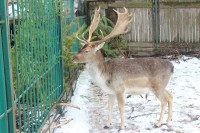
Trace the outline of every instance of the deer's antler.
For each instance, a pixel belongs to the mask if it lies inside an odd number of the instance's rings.
[[[91,42],[91,43],[96,44],[102,44],[100,43],[104,42],[109,39],[118,35],[127,33],[128,31],[127,27],[128,27],[129,24],[132,20],[132,14],[129,14],[127,9],[124,7],[125,11],[124,13],[121,13],[115,10],[113,10],[117,13],[118,17],[116,24],[114,28],[111,33],[100,40],[98,41]]]
[[[80,39],[78,36],[78,34],[76,34],[76,38],[83,43],[86,44],[88,42],[83,38],[84,39]]]
[[[95,31],[99,24],[100,20],[100,7],[97,11],[97,9],[95,9],[95,14],[93,18],[93,20],[90,26],[89,31],[89,36],[87,41],[85,40],[83,40],[77,37],[79,40],[85,43],[89,43],[90,45],[94,44],[98,44],[97,45],[102,43],[103,42],[104,42],[109,39],[118,35],[127,33],[128,31],[127,27],[128,27],[129,24],[132,20],[132,14],[129,14],[127,9],[124,6],[125,12],[123,13],[121,13],[116,10],[113,10],[117,13],[118,17],[116,24],[114,28],[110,34],[104,37],[100,40],[99,41],[95,41],[91,42],[91,38],[94,31]],[[101,31],[102,37],[103,35]]]
[[[100,20],[100,6],[98,10],[96,9],[95,8],[95,13],[91,24],[89,30],[89,36],[87,41],[84,37],[84,35],[82,35],[82,38],[84,39],[80,39],[77,34],[77,36],[76,36],[78,40],[79,40],[84,43],[90,42],[92,37],[93,32],[95,31],[99,24]]]
[[[99,24],[100,20],[100,6],[98,10],[95,9],[95,12],[92,23],[91,24],[89,30],[89,36],[87,42],[90,42],[91,40],[92,35],[94,31],[95,31]]]

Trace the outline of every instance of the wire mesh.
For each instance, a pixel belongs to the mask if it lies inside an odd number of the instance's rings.
[[[10,29],[10,34],[12,49],[12,60],[14,88],[15,93],[16,119],[16,127],[19,132],[37,132],[40,127],[49,113],[52,106],[57,100],[63,91],[62,71],[61,46],[61,41],[60,16],[59,1],[51,0],[12,0],[9,4],[9,13]]]

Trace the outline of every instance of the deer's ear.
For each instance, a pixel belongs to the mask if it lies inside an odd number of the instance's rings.
[[[95,51],[98,51],[99,50],[104,46],[105,42],[102,43],[95,47]]]

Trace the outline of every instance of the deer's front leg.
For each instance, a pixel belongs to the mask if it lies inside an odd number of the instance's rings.
[[[119,93],[121,94],[117,94],[118,107],[120,112],[121,123],[120,128],[122,131],[124,128],[124,97],[123,93]]]
[[[106,126],[104,127],[105,129],[109,128],[110,124],[111,126],[112,119],[112,115],[114,100],[115,96],[113,95],[109,95],[108,102],[108,111],[109,109],[108,120]]]

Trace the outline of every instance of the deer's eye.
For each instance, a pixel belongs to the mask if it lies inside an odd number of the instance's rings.
[[[84,53],[88,53],[90,51],[84,51]]]

